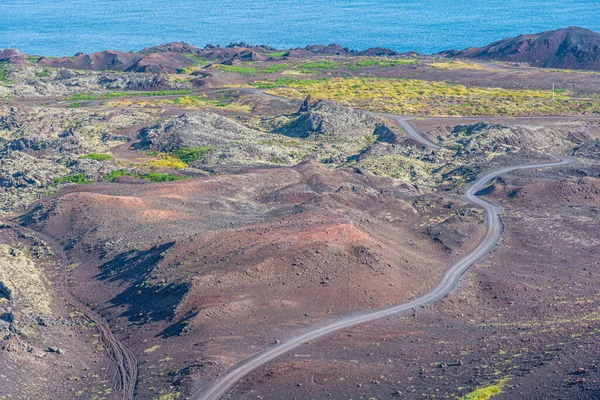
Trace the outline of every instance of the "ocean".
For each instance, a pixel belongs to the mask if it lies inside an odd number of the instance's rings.
[[[304,0],[180,0],[173,1],[145,0],[0,0],[0,48],[14,47],[31,54],[59,56],[110,49],[125,51],[138,51],[145,47],[173,41],[185,41],[200,47],[209,43],[222,45],[243,41],[252,44],[265,44],[284,49],[315,44],[337,43],[358,50],[379,46],[399,51],[415,51],[426,53],[483,45],[506,37],[577,25],[600,32],[600,0],[564,0],[544,1],[522,0]]]

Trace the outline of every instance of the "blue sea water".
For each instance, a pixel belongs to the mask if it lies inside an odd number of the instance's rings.
[[[71,55],[77,52],[92,52],[109,48],[119,50],[139,50],[144,47],[174,41],[186,41],[198,46],[244,41],[254,44],[266,44],[281,48],[334,43],[356,49],[379,46],[401,51],[414,50],[423,53],[481,45],[506,37],[576,25],[600,32],[600,0],[594,0],[368,0],[153,0],[0,0],[0,48],[14,47],[31,54],[58,55]]]

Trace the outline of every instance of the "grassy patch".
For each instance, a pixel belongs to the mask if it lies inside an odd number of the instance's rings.
[[[193,60],[199,63],[205,63],[205,64],[209,62],[210,61],[206,59],[195,55],[190,53],[182,53],[182,55],[192,59]]]
[[[505,384],[508,379],[503,379],[495,384],[488,386],[475,389],[474,391],[466,395],[459,398],[459,400],[487,400],[496,395],[500,393]]]
[[[288,53],[287,51],[278,51],[280,52],[275,52],[267,54],[268,57],[276,58],[280,58],[284,56],[284,55]]]
[[[191,74],[197,70],[201,67],[206,65],[211,62],[210,61],[204,58],[196,56],[196,55],[189,53],[185,53],[181,54],[195,61],[197,63],[194,65],[178,69],[177,72],[181,74]]]
[[[70,98],[67,98],[67,100],[79,101],[92,100],[99,100],[119,98],[126,97],[152,97],[159,96],[182,95],[190,94],[192,92],[189,90],[162,90],[164,91],[146,92],[113,92],[101,94],[97,94],[81,93],[76,94]]]
[[[474,70],[488,70],[485,66],[480,65],[471,63],[467,63],[459,61],[443,61],[441,62],[435,62],[430,65],[430,67],[435,69],[450,70],[459,70],[463,69]]]
[[[334,61],[330,60],[322,60],[318,61],[308,62],[298,65],[299,68],[310,69],[334,69],[338,66],[337,65]]]
[[[281,64],[273,64],[265,67],[260,70],[263,73],[277,73],[289,68],[288,64],[283,63]]]
[[[6,83],[10,83],[8,80],[7,75],[8,77],[8,70],[6,66],[1,64],[0,65],[0,82]]]
[[[259,73],[259,69],[255,67],[249,66],[243,66],[225,65],[217,64],[212,67],[218,69],[219,69],[225,72],[232,73],[236,73],[244,75],[256,75]]]
[[[103,161],[112,160],[113,158],[114,157],[108,154],[94,153],[93,153],[79,157],[81,159],[89,159],[99,161]]]
[[[212,67],[218,69],[219,69],[225,72],[253,76],[261,74],[268,74],[277,73],[289,68],[289,64],[282,63],[280,64],[272,64],[265,67],[259,67],[247,65],[241,66],[225,65],[217,64]]]
[[[146,166],[153,167],[163,168],[176,169],[175,170],[187,168],[187,164],[178,158],[171,155],[161,155],[161,157],[155,160],[149,161],[143,164]]]
[[[78,174],[70,175],[65,177],[55,178],[54,180],[54,184],[70,183],[77,184],[85,184],[92,183],[95,181],[91,180],[88,180],[84,174],[80,173]]]
[[[171,174],[157,173],[152,172],[136,174],[129,173],[124,169],[119,169],[113,171],[104,178],[105,181],[110,181],[119,177],[128,176],[139,178],[147,181],[154,182],[166,182],[182,180],[189,179],[189,177],[183,176],[176,176]]]
[[[182,148],[171,153],[171,155],[177,158],[185,163],[192,163],[201,160],[202,158],[213,150],[212,147],[206,146],[200,146],[202,147],[188,148]]]
[[[389,67],[399,65],[407,65],[414,64],[416,60],[399,60],[380,58],[364,58],[348,66],[349,70],[354,70],[365,67]]]
[[[332,99],[353,107],[377,111],[411,115],[438,115],[442,116],[481,115],[535,115],[590,114],[600,113],[600,102],[594,100],[572,99],[565,93],[556,93],[556,101],[552,100],[552,90],[513,90],[498,88],[467,87],[463,85],[444,82],[432,82],[409,79],[375,78],[345,78],[299,79],[284,78],[273,81],[254,82],[253,86],[269,89],[269,93],[284,97],[303,99],[309,94],[314,98]]]
[[[114,170],[110,173],[103,179],[106,181],[110,181],[119,177],[125,176],[128,175],[127,171],[124,169],[117,169],[119,170]]]
[[[136,175],[135,176],[142,179],[153,182],[168,182],[188,179],[190,177],[180,176],[176,176],[171,174],[155,173],[145,173]]]
[[[41,78],[44,77],[49,77],[50,75],[50,70],[46,68],[44,68],[43,71],[38,72],[37,71],[36,76]]]
[[[249,85],[256,88],[266,89],[270,89],[272,88],[290,86],[295,84],[301,80],[290,78],[280,78],[273,81],[268,80],[252,82]]]
[[[81,107],[82,106],[81,103],[75,102],[74,102],[66,106],[66,108],[72,109]]]

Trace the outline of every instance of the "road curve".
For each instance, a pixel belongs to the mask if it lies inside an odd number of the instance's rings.
[[[428,147],[436,149],[441,149],[441,146],[431,141],[411,124],[410,121],[413,117],[402,116],[393,114],[377,113],[372,112],[371,114],[378,116],[389,118],[393,120],[401,127],[408,137]]]
[[[445,297],[458,287],[463,274],[476,262],[487,256],[494,248],[501,238],[503,226],[500,216],[501,210],[499,206],[476,196],[489,182],[500,175],[517,170],[551,167],[568,164],[576,161],[571,158],[559,158],[555,161],[511,166],[499,169],[485,174],[469,185],[464,194],[464,199],[469,202],[481,206],[486,212],[486,234],[475,249],[448,267],[437,286],[425,295],[403,304],[350,316],[322,324],[301,335],[292,338],[253,356],[242,362],[236,367],[212,382],[192,393],[191,398],[197,400],[219,400],[242,379],[250,373],[307,342],[315,340],[339,331],[376,320],[401,314],[418,307],[425,306]],[[403,128],[410,126],[407,134],[412,131],[419,133],[405,118],[399,117],[396,121],[402,124]],[[428,140],[419,134],[420,139]],[[425,144],[423,140],[418,141]]]

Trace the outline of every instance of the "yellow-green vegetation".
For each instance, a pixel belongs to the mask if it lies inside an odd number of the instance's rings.
[[[144,350],[144,353],[149,354],[155,351],[159,348],[161,347],[158,345],[154,345],[156,346],[153,346]]]
[[[187,95],[171,99],[122,99],[105,102],[104,105],[108,107],[117,107],[121,108],[128,107],[136,107],[141,108],[160,107],[166,105],[176,105],[185,108],[193,109],[204,108],[220,108],[245,113],[251,112],[252,108],[250,105],[243,104],[235,99],[230,97],[224,97],[214,100],[209,98],[204,94],[199,95]]]
[[[213,107],[218,108],[222,108],[234,111],[245,112],[251,112],[251,106],[242,104],[236,101],[231,97],[224,97],[215,100],[209,99],[205,94],[195,96],[183,96],[170,101],[169,102],[173,104],[188,108],[208,108]]]
[[[27,253],[6,244],[0,244],[0,275],[2,278],[2,282],[19,301],[29,308],[29,312],[35,312],[44,315],[51,315],[52,305],[52,301],[48,291],[43,284],[42,272],[32,260]]]
[[[430,67],[435,69],[450,70],[459,70],[463,69],[474,70],[488,70],[489,68],[478,64],[462,62],[460,61],[441,61],[430,64]]]
[[[500,393],[504,386],[508,378],[504,378],[496,383],[485,387],[481,387],[476,389],[472,392],[466,395],[459,398],[459,400],[487,400],[496,395]]]
[[[413,64],[417,61],[413,60],[400,60],[384,58],[374,57],[367,57],[369,58],[364,58],[354,63],[348,65],[348,69],[352,70],[356,70],[360,68],[367,67],[389,67],[399,65],[408,65]]]
[[[152,182],[168,182],[189,179],[191,177],[183,176],[178,176],[170,174],[154,173],[145,173],[134,175],[132,175],[138,178]],[[154,346],[157,348],[159,347]]]
[[[108,154],[96,153],[93,153],[79,157],[81,159],[89,159],[97,161],[103,161],[112,160],[113,158],[112,156]]]
[[[160,96],[183,95],[189,94],[192,91],[188,90],[162,90],[164,91],[144,92],[114,92],[97,94],[93,93],[80,93],[76,94],[66,100],[82,101],[91,100],[98,100],[118,98],[129,97],[153,97]]]
[[[124,176],[130,176],[146,180],[152,182],[167,182],[187,179],[190,177],[182,176],[178,176],[170,174],[157,173],[153,172],[145,173],[141,173],[137,174],[129,173],[124,169],[121,169],[113,171],[104,178],[105,181],[110,181],[116,178]]]
[[[187,168],[187,164],[178,158],[167,154],[160,155],[157,159],[149,161],[143,164],[143,166],[148,167],[173,169],[177,170]]]
[[[197,70],[201,67],[209,63],[210,61],[206,59],[197,56],[189,53],[185,53],[181,54],[195,61],[196,63],[197,64],[191,66],[182,68],[177,70],[178,73],[185,74],[190,74]]]
[[[157,399],[158,400],[175,400],[179,398],[180,398],[181,394],[180,392],[176,392],[172,393],[165,393],[160,395]]]
[[[271,88],[268,93],[284,97],[303,99],[309,94],[314,98],[332,99],[349,106],[376,111],[412,115],[427,115],[450,116],[473,115],[526,115],[553,114],[600,113],[600,102],[591,100],[571,99],[567,92],[555,95],[556,101],[552,101],[552,90],[513,90],[497,88],[467,87],[463,85],[444,82],[430,82],[419,80],[383,78],[351,78],[299,79],[283,78],[272,81],[261,81],[253,83],[254,87]]]
[[[298,65],[299,68],[304,69],[334,69],[338,66],[334,61],[330,60],[318,60],[320,61],[316,61],[308,62]]]
[[[280,58],[287,54],[287,51],[278,51],[280,52],[275,52],[267,54],[268,57],[276,58]]]
[[[240,66],[230,65],[214,64],[211,68],[219,69],[225,72],[232,73],[236,73],[245,75],[249,75],[270,74],[280,72],[289,68],[290,66],[284,63],[276,63],[278,64],[273,64],[262,67],[259,67],[251,65],[244,65]]]
[[[110,181],[119,177],[125,176],[127,175],[127,171],[124,169],[117,169],[119,170],[114,170],[106,176],[105,176],[104,180],[106,181]]]

